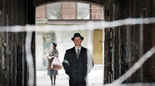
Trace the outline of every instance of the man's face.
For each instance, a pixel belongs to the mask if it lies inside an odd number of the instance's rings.
[[[75,46],[80,46],[82,41],[80,37],[76,37],[75,36],[74,41]]]

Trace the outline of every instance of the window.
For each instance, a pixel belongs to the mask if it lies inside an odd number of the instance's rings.
[[[42,7],[38,7],[36,8],[41,10],[36,10],[36,17],[39,18],[45,18],[49,20],[69,20],[74,19],[79,20],[77,19],[81,20],[79,19],[85,20],[94,19],[92,20],[97,19],[103,19],[103,7],[100,7],[96,5],[86,4],[87,3],[73,2],[58,2],[60,3],[56,3],[48,4],[45,6],[41,8]],[[40,15],[44,15],[47,17],[40,17]],[[40,9],[45,9],[43,10]],[[47,13],[44,13],[45,12]]]

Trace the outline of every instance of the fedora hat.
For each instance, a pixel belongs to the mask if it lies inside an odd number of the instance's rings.
[[[73,41],[75,37],[80,37],[82,41],[84,38],[85,37],[82,37],[79,33],[75,33],[74,35],[75,36],[70,39]]]

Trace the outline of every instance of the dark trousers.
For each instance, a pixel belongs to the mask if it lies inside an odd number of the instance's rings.
[[[85,79],[81,80],[75,80],[70,78],[69,81],[69,85],[72,86],[86,86],[86,80]]]

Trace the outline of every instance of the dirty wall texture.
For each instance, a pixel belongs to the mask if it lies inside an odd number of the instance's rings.
[[[106,28],[105,33],[105,63],[104,70],[105,68],[104,75],[104,83],[109,83],[113,81],[119,77],[127,71],[143,54],[155,44],[154,32],[155,32],[153,24],[149,24],[145,25],[132,25],[123,26],[112,28]],[[25,37],[26,33],[22,32],[15,32],[17,33],[9,32],[0,32],[0,68],[0,86],[27,86],[28,73],[26,60],[25,59]],[[68,1],[76,1],[92,3],[93,3],[105,6],[105,19],[106,21],[110,21],[128,18],[129,17],[138,18],[155,17],[155,2],[154,0],[66,0]],[[10,0],[0,0],[0,26],[26,25],[27,24],[35,24],[35,6],[36,6],[50,2],[61,1],[61,0]],[[155,56],[153,56],[148,60],[147,60],[143,66],[127,80],[123,83],[146,82],[155,82],[155,61]],[[34,58],[35,56],[34,57],[35,50],[35,33],[33,33],[32,40],[32,52]],[[33,58],[35,64],[35,57],[34,59]],[[35,74],[34,72],[34,76],[35,78]]]
[[[26,33],[24,32],[0,32],[0,86],[27,86],[28,73],[27,66],[25,51],[25,41]],[[19,25],[34,24],[34,12],[35,14],[33,3],[31,0],[0,0],[0,26],[10,26]],[[35,48],[34,47],[34,42],[33,40],[32,42],[32,52],[34,57]],[[34,41],[34,32],[33,34],[33,39]]]
[[[105,73],[104,79],[104,83],[108,83],[112,82],[123,74],[130,68],[131,68],[136,61],[138,61],[141,56],[148,51],[151,47],[155,45],[155,38],[154,33],[155,29],[154,24],[144,24],[142,25],[128,25],[112,28],[107,28],[105,31],[105,65],[104,70],[105,68],[104,75]],[[155,17],[155,1],[153,0],[110,0],[110,1],[105,2],[109,4],[105,5],[105,19],[106,21],[110,21],[128,18],[130,17],[134,18],[138,18]],[[147,60],[141,68],[137,71],[128,79],[123,83],[127,83],[144,82],[155,82],[155,57],[154,55],[149,59]]]

